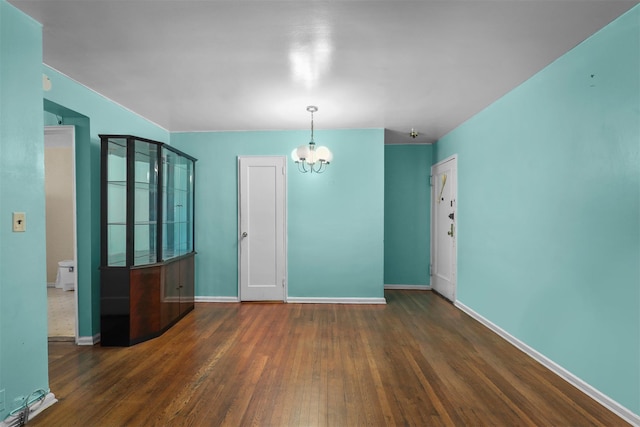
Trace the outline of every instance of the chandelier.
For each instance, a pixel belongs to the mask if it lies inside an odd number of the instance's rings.
[[[319,146],[317,147],[314,141],[314,130],[313,113],[318,112],[318,107],[314,106],[309,106],[305,109],[311,113],[311,138],[309,143],[301,145],[292,151],[291,156],[293,160],[297,165],[300,172],[305,173],[323,173],[332,160],[333,156],[330,150],[324,146]]]

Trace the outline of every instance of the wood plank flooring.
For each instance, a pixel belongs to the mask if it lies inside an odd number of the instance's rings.
[[[386,291],[387,305],[240,304],[196,304],[196,309],[159,338],[128,348],[78,347],[68,343],[50,343],[50,389],[60,401],[29,422],[33,426],[446,426],[618,426],[629,425],[431,291]]]

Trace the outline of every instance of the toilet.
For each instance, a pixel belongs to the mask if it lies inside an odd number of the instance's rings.
[[[58,262],[58,269],[56,283],[56,288],[61,288],[66,291],[70,291],[75,289],[75,276],[74,272],[75,268],[75,264],[73,260],[65,260]]]

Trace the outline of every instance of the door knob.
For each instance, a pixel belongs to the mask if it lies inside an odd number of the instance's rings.
[[[243,239],[245,237],[247,237],[248,233],[247,232],[243,232],[242,235]]]

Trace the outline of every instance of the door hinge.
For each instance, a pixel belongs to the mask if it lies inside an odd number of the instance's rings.
[[[284,289],[285,285],[285,280],[283,277],[282,282],[282,286]]]
[[[283,166],[281,170],[282,170],[282,174],[284,177],[285,173],[285,167]]]
[[[433,176],[431,175],[429,175],[429,186],[431,187],[433,186],[432,179]]]
[[[433,276],[432,269],[432,265],[430,262],[429,267],[429,275],[430,277]]]

